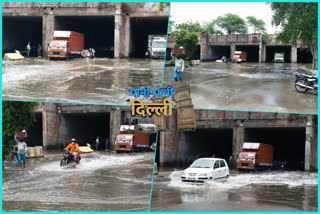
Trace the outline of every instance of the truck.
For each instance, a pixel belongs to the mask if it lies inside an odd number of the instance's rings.
[[[155,139],[155,134],[157,130],[156,126],[152,124],[138,124],[136,125],[121,125],[120,127],[120,131],[115,140],[115,150],[117,153],[122,152],[145,151],[149,150],[151,145]]]
[[[76,56],[80,57],[81,56],[81,52],[84,48],[84,36],[83,34],[71,31],[54,31],[53,35],[53,39],[50,42],[48,48],[48,55],[49,59],[59,58],[62,59],[68,59],[71,57]]]
[[[149,52],[150,52],[150,57],[153,58],[164,58],[166,51],[166,39],[163,37],[153,37],[151,41]]]
[[[252,170],[267,169],[272,167],[273,165],[273,157],[274,149],[272,145],[262,144],[264,143],[252,142],[245,142],[242,147],[242,149],[237,158],[237,168],[240,170]]]
[[[284,63],[284,55],[286,54],[282,53],[275,53],[274,56],[274,61],[275,63],[279,62],[280,63]]]
[[[243,51],[235,51],[233,57],[232,56],[232,61],[233,63],[237,63],[246,62],[247,60],[247,53]]]

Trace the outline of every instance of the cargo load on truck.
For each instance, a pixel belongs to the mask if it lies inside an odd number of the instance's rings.
[[[237,168],[240,170],[250,170],[267,169],[272,167],[273,165],[273,156],[274,150],[273,146],[261,143],[251,142],[245,142],[242,147],[242,149],[237,158]]]
[[[72,57],[79,57],[81,56],[81,52],[84,48],[84,35],[80,33],[69,31],[54,31],[53,35],[53,39],[50,42],[48,48],[48,55],[49,59],[58,58],[66,59]]]
[[[247,53],[243,51],[235,51],[233,56],[232,61],[233,63],[237,63],[246,62],[247,60]]]

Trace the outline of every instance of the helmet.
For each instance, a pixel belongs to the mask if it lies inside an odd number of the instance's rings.
[[[21,132],[26,132],[26,130],[22,130]]]
[[[72,137],[71,142],[76,142],[76,140],[77,139],[73,138]]]

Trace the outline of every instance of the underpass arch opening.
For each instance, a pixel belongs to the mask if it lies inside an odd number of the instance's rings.
[[[247,62],[259,62],[259,54],[260,56],[259,51],[260,53],[259,49],[259,45],[236,45],[235,47],[236,51],[242,51],[247,53]]]
[[[312,54],[310,50],[305,48],[297,48],[297,63],[311,63],[313,62],[313,58]]]
[[[33,124],[27,131],[28,136],[27,139],[27,146],[30,147],[39,146],[43,146],[43,123],[42,112],[36,112],[35,114],[36,120]]]
[[[79,144],[79,146],[86,146],[86,144],[90,144],[96,151],[95,145],[96,139],[99,135],[99,149],[97,150],[102,150],[109,149],[110,144],[109,140],[110,136],[110,113],[106,112],[99,113],[74,113],[62,114],[61,118],[60,137],[60,141],[65,147],[69,143],[72,138],[75,138]]]
[[[166,37],[167,33],[168,17],[130,17],[130,40],[129,57],[134,58],[144,58],[146,55],[147,50],[148,52],[148,45],[149,35],[156,35],[164,37]]]
[[[233,128],[200,128],[195,130],[197,131],[182,132],[179,144],[179,154],[181,162],[180,165],[184,167],[188,166],[195,160],[199,158],[209,157],[222,158],[228,162],[229,159],[232,154],[233,136]]]
[[[274,164],[284,161],[287,163],[287,169],[292,170],[304,170],[305,150],[306,131],[304,127],[294,127],[286,128],[278,127],[276,128],[245,128],[244,142],[257,142],[267,144],[274,146]]]
[[[218,60],[222,58],[224,55],[226,58],[230,58],[231,56],[231,46],[229,45],[210,45],[209,48],[209,59],[212,60]]]
[[[291,63],[291,55],[292,47],[287,45],[276,45],[272,46],[266,46],[266,62],[273,62],[274,58],[274,54],[277,53],[284,53],[284,62],[287,63]]]
[[[3,32],[2,48],[3,56],[5,52],[6,53],[13,53],[15,49],[19,51],[23,56],[27,56],[27,45],[29,41],[31,44],[31,48],[30,57],[38,57],[38,51],[37,53],[38,44],[42,45],[42,16],[2,16],[2,34]]]
[[[54,23],[54,29],[57,30],[68,31],[72,31],[84,34],[84,48],[87,49],[91,48],[95,49],[95,57],[114,58],[114,31],[115,23],[114,16],[55,16]]]

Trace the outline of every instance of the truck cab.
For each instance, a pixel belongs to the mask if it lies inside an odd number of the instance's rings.
[[[63,40],[53,40],[49,43],[48,50],[48,57],[62,58],[66,58],[67,56],[69,45],[69,43],[67,41]]]
[[[246,62],[247,60],[247,53],[243,51],[235,51],[233,57],[232,56],[232,61],[233,63],[237,63]]]
[[[153,39],[152,37],[150,48],[150,54],[151,58],[163,58],[165,56],[166,50],[166,39],[163,37],[154,37]]]
[[[118,134],[115,141],[115,150],[118,151],[131,151],[133,150],[133,146],[135,141],[135,137],[134,134]]]
[[[273,146],[261,143],[251,142],[245,142],[242,147],[242,150],[239,154],[237,158],[237,168],[240,170],[247,169],[245,170],[250,170],[267,168],[271,168],[273,165],[273,154],[274,150]]]
[[[274,62],[275,62],[278,63],[276,62],[280,63],[284,63],[284,53],[275,53],[274,56]]]

